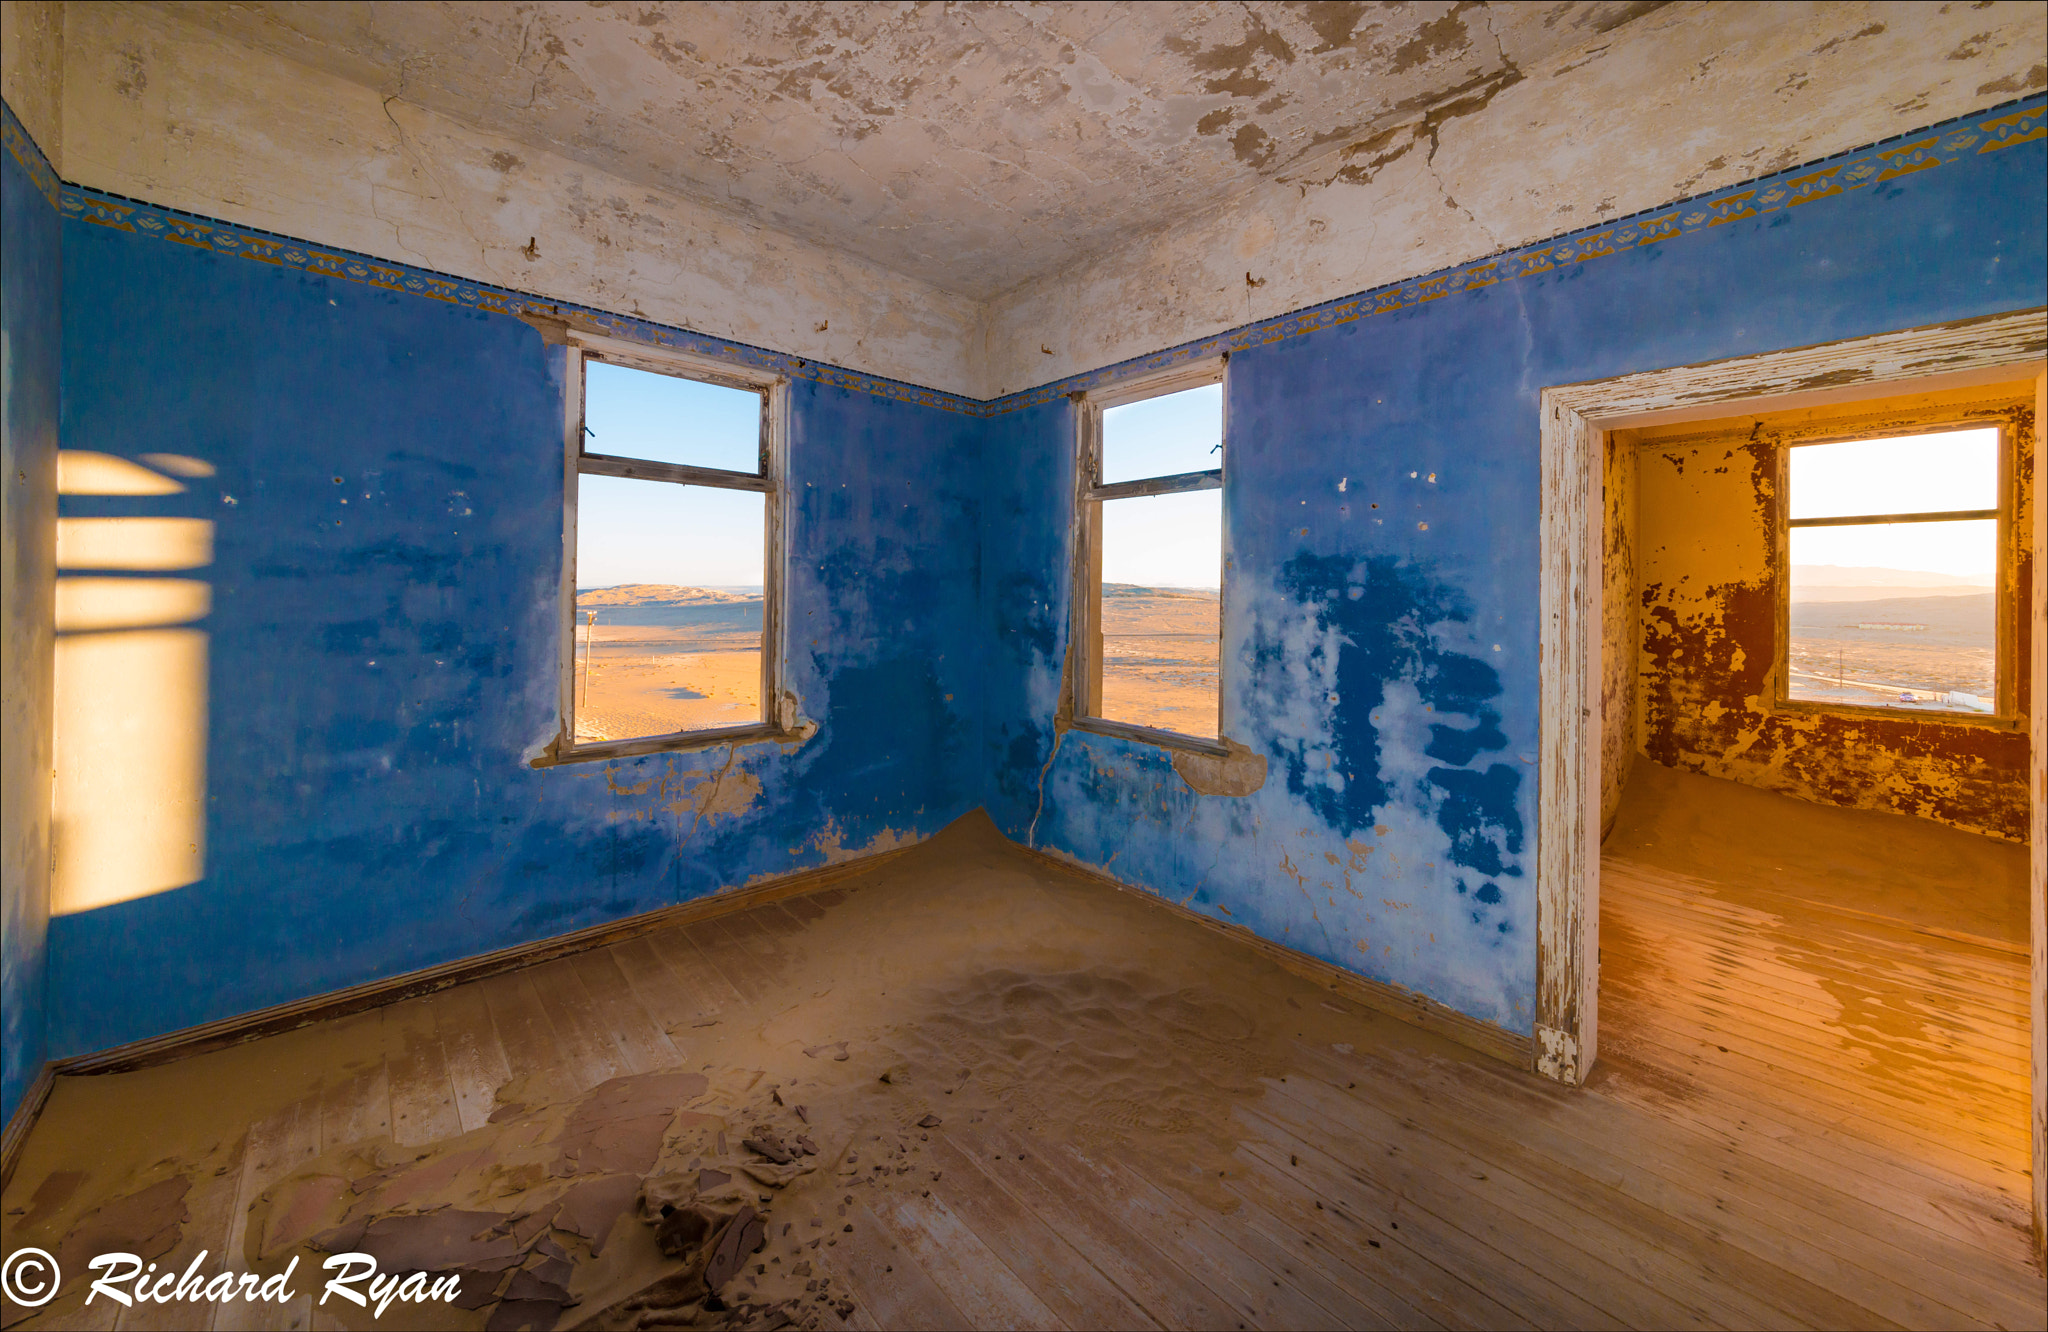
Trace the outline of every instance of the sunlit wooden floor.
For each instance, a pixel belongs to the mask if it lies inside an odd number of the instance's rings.
[[[219,1173],[200,1173],[169,1267],[204,1248],[244,1253],[250,1205],[296,1163],[356,1142],[427,1143],[481,1129],[514,1084],[523,1100],[576,1097],[610,1078],[725,1059],[691,1043],[722,1028],[761,1033],[771,1076],[849,1069],[844,1112],[942,1074],[966,1087],[979,1051],[1051,1049],[1070,1041],[1104,1051],[1090,1076],[1129,1083],[1093,1113],[1118,1118],[1115,1134],[1061,1118],[1020,1072],[972,1112],[930,1090],[944,1126],[892,1138],[919,1158],[918,1188],[879,1186],[841,1155],[831,1247],[815,1251],[854,1302],[844,1324],[863,1327],[2042,1327],[2048,1316],[2025,1230],[2023,958],[1902,928],[1741,900],[1739,891],[1612,859],[1604,866],[1602,1062],[1590,1086],[1573,1092],[1335,999],[1205,931],[1019,854],[987,829],[966,828],[826,895],[678,928],[262,1042],[272,1106],[253,1118],[233,1092],[244,1065],[223,1063],[205,1081],[220,1094],[186,1135],[222,1142]],[[790,1009],[855,973],[894,993],[917,978],[877,961],[873,919],[944,933],[948,914],[1002,901],[1007,934],[1030,934],[1041,911],[1084,940],[1040,964],[1063,977],[1118,976],[1133,936],[1189,969],[1156,990],[1201,1017],[1174,1031],[1184,1062],[1145,1072],[1165,999],[1111,1002],[1116,987],[1090,980],[1072,1009],[1046,1009],[1039,984],[1010,957],[1000,987],[977,989],[972,957],[946,964],[966,978],[943,1005],[907,999],[836,1064],[780,1040]],[[71,1160],[53,1125],[150,1115],[175,1076],[162,1070],[62,1082],[6,1196],[11,1243],[34,1241],[20,1226],[29,1198]],[[1211,1077],[1224,1139],[1217,1157],[1143,1105]],[[58,1303],[22,1327],[174,1325],[108,1309]],[[152,1177],[142,1154],[133,1169],[93,1177],[65,1215]],[[984,1046],[964,1023],[986,993],[998,995]],[[290,1326],[333,1325],[304,1299],[284,1314]],[[790,1315],[813,1326],[843,1322],[829,1305]],[[323,1057],[322,1044],[374,1052],[352,1062]],[[828,1156],[867,1146],[867,1120]],[[1202,978],[1238,965],[1249,986]]]

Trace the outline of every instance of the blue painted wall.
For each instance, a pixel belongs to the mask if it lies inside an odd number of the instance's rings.
[[[928,834],[979,803],[979,695],[972,417],[802,381],[792,390],[791,686],[821,730],[807,743],[532,770],[523,758],[554,732],[561,535],[560,357],[521,321],[72,221],[63,258],[72,319],[65,328],[64,438],[67,449],[194,455],[217,470],[173,500],[66,497],[66,515],[178,514],[216,523],[211,612],[206,877],[190,886],[52,921],[52,1054],[78,1053],[592,924]],[[720,818],[698,815],[710,779],[731,764],[726,782],[759,784],[749,808]]]
[[[0,109],[7,147],[0,154],[0,428],[0,559],[4,606],[0,651],[0,808],[5,808],[0,839],[0,1122],[13,1113],[46,1057],[45,991],[50,859],[50,720],[52,701],[52,595],[54,572],[55,469],[58,434],[60,314],[60,215],[49,192],[56,179],[9,109]]]
[[[1252,798],[1197,797],[1155,749],[1054,729],[1067,634],[1072,408],[1064,398],[978,413],[802,378],[792,388],[789,682],[821,729],[809,743],[536,770],[523,761],[554,729],[561,361],[527,325],[503,315],[105,226],[86,208],[63,225],[62,427],[66,448],[201,457],[216,474],[146,511],[212,520],[206,873],[199,883],[50,922],[46,1052],[69,1055],[550,935],[928,834],[980,803],[1015,835],[1322,957],[1526,1033],[1533,1008],[1538,394],[1543,386],[2043,304],[2045,144],[2035,141],[1589,262],[1278,340],[1255,336],[1231,359],[1231,474],[1226,494],[1225,731],[1268,756],[1269,784]],[[9,917],[7,1078],[34,1067],[33,964]],[[717,774],[752,794],[737,813],[698,813]],[[137,500],[72,497],[78,516],[142,513]],[[11,322],[18,260],[10,176],[7,254]]]
[[[1538,718],[1538,397],[1540,388],[2041,305],[2048,301],[2047,146],[2039,140],[1546,273],[1243,349],[1230,359],[1223,729],[1269,758],[1267,787],[1248,798],[1198,797],[1151,747],[1069,731],[1050,765],[1057,680],[1067,636],[1065,499],[1071,485],[1071,423],[1061,408],[1042,406],[991,421],[989,513],[1008,515],[1009,533],[989,533],[991,809],[1008,832],[1045,847],[1339,965],[1425,993],[1473,1016],[1528,1034],[1535,996],[1534,844]]]

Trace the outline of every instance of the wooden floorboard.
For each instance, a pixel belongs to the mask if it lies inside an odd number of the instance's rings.
[[[426,1144],[459,1135],[464,1131],[447,1052],[441,1039],[433,1008],[418,1000],[410,1000],[382,1009],[391,1111],[392,1140],[401,1146]]]
[[[1729,1272],[1697,1264],[1703,1250],[1711,1254],[1718,1244],[1673,1226],[1648,1224],[1618,1196],[1603,1197],[1598,1208],[1584,1206],[1577,1196],[1592,1188],[1592,1181],[1542,1166],[1491,1143],[1484,1159],[1435,1138],[1418,1119],[1397,1119],[1354,1099],[1338,1117],[1300,1097],[1302,1079],[1293,1079],[1294,1095],[1277,1096],[1248,1115],[1267,1113],[1284,1132],[1303,1133],[1327,1149],[1332,1137],[1366,1130],[1387,1141],[1420,1145],[1422,1150],[1384,1154],[1373,1164],[1408,1197],[1442,1198],[1447,1214],[1469,1233],[1476,1227],[1493,1247],[1527,1248],[1547,1272],[1571,1273],[1574,1288],[1593,1292],[1602,1310],[1627,1325],[1718,1326],[1707,1310],[1740,1305],[1755,1322],[1787,1317],[1786,1310],[1748,1301],[1746,1289],[1730,1300]],[[1522,1169],[1525,1179],[1503,1164],[1503,1157]]]
[[[1159,1248],[1111,1214],[1093,1194],[1077,1188],[1048,1168],[1046,1154],[1027,1149],[1016,1139],[992,1127],[957,1129],[951,1136],[959,1151],[970,1154],[983,1174],[1087,1257],[1094,1268],[1149,1320],[1167,1328],[1236,1327],[1241,1320],[1228,1301],[1212,1290],[1197,1273],[1178,1268]]]
[[[945,1177],[943,1186],[934,1189],[947,1207],[1068,1327],[1146,1328],[1159,1325],[1127,1297],[1065,1237],[1011,1195],[968,1154],[942,1136],[933,1144],[933,1160]]]
[[[1854,1124],[1856,1133],[1909,1153],[1930,1152],[1977,1182],[2025,1195],[2027,1089],[2018,1075],[2025,1036],[2024,965],[2021,959],[1901,930],[1887,932],[1823,916],[1748,911],[1748,931],[1723,932],[1719,923],[1744,910],[1725,885],[1711,892],[1654,869],[1609,859],[1603,874],[1603,1039],[1639,1063],[1801,1121]],[[1928,1020],[1976,1029],[1976,1038],[1950,1045],[1924,1038]],[[1813,1001],[1803,1020],[1781,1001],[1787,986],[1804,988]],[[1974,971],[1983,983],[1965,988],[1956,977]]]
[[[1123,1124],[1109,1137],[1064,1134],[1002,1109],[957,1114],[946,1098],[961,1076],[957,1033],[937,1023],[897,1031],[891,1053],[853,1052],[876,1104],[897,1107],[868,1127],[905,1141],[861,1138],[864,1159],[819,1164],[844,1185],[807,1253],[853,1310],[805,1306],[818,1327],[1495,1328],[2044,1327],[2042,1272],[2026,1257],[2023,958],[1857,914],[1800,909],[1795,900],[1611,861],[1603,885],[1603,1057],[1587,1088],[1568,1090],[1375,1015],[1340,1045],[1301,1040],[1255,1053],[1285,1070],[1232,1093],[1230,1149],[1192,1190],[1169,1140]],[[660,930],[321,1025],[360,1056],[329,1067],[278,1110],[238,1123],[224,1106],[217,1171],[195,1184],[170,1264],[209,1249],[252,1262],[251,1206],[298,1165],[326,1152],[425,1149],[525,1107],[571,1100],[620,1075],[704,1069],[721,1104],[763,1106],[767,1088],[814,1082],[829,1052],[773,1074],[766,1063],[715,1064],[709,1052],[764,1032],[809,987],[800,968],[841,943],[831,908],[864,888],[858,879],[828,892]],[[104,1305],[31,1320],[23,1327],[177,1327],[186,1311],[173,1305],[111,1314]],[[305,1295],[288,1310],[220,1306],[216,1326],[335,1326]],[[919,1163],[899,1184],[872,1171],[878,1157]],[[889,1059],[907,1060],[909,1092],[875,1077]],[[1006,875],[1054,872],[994,847]],[[1068,1032],[1019,1029],[1018,1040],[1058,1044]],[[8,1205],[37,1181],[18,1173]],[[322,1040],[313,1028],[267,1041]]]

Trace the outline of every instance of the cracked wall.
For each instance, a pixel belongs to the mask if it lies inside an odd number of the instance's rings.
[[[994,397],[1874,141],[2048,86],[2042,7],[2021,1],[1796,5],[1568,3],[1495,6],[1433,2],[1415,5],[963,6],[904,9],[832,4],[667,8],[72,4],[65,9],[67,176],[102,189],[976,397]]]
[[[786,684],[819,728],[808,740],[533,769],[524,759],[555,734],[562,537],[561,353],[521,320],[72,220],[64,222],[64,299],[95,317],[68,322],[64,346],[65,447],[129,458],[168,451],[208,463],[213,473],[146,511],[214,523],[207,639],[204,873],[174,890],[61,915],[50,923],[50,1055],[71,1055],[540,938],[921,839],[979,803],[979,651],[973,555],[980,531],[975,418],[801,379],[790,387]],[[130,496],[64,496],[67,518],[142,512]]]
[[[1284,171],[1324,149],[1657,8],[1654,0],[1531,0],[1489,8],[1482,35],[1472,37],[1469,0],[1292,4],[1199,0],[1181,3],[875,5],[849,0],[742,3],[505,6],[482,3],[320,5],[185,3],[164,7],[171,15],[413,102],[482,131],[541,145],[616,176],[729,210],[738,218],[832,245],[978,301],[1116,243],[1129,231]]]
[[[2005,729],[1933,716],[1895,717],[1779,704],[1779,602],[1785,576],[1775,538],[1780,519],[1779,454],[1791,439],[1893,429],[1898,422],[1962,417],[2003,420],[2014,435],[2012,527],[2025,534],[2033,525],[2035,432],[2032,384],[2028,382],[1830,409],[1617,432],[1618,443],[1639,459],[1637,604],[1641,607],[1632,652],[1638,704],[1634,739],[1644,756],[1661,764],[1832,805],[1915,815],[2013,842],[2027,841],[2029,740],[2024,725]],[[2010,546],[2003,555],[2003,643],[1997,672],[2012,708],[2023,720],[2028,710],[2030,552]]]
[[[978,419],[802,381],[793,392],[790,682],[822,729],[809,743],[531,772],[517,758],[552,731],[559,457],[555,365],[523,323],[66,222],[66,297],[98,316],[65,336],[77,444],[128,456],[166,441],[218,461],[213,693],[235,699],[210,740],[209,872],[193,887],[55,922],[56,1053],[78,1051],[566,930],[919,836],[980,800],[1009,832],[1302,950],[1524,1032],[1532,1005],[1537,388],[2043,303],[2039,143],[1547,274],[1248,349],[1232,358],[1231,588],[1225,623],[1225,729],[1268,763],[1254,795],[1198,794],[1159,750],[1055,729],[1067,624],[1071,409],[1064,400]],[[809,242],[665,197],[632,232],[592,222],[587,202],[620,180],[316,70],[159,18],[78,6],[65,112],[97,167],[153,200],[386,252],[391,231],[368,207],[389,186],[419,244],[466,263],[480,197],[505,210],[483,253],[505,282],[918,382],[974,384],[971,306]],[[1025,341],[1020,360],[1082,369],[1417,268],[1476,239],[1437,193],[1555,234],[1601,204],[1657,203],[1869,124],[1909,128],[1989,99],[2034,10],[1929,8],[1933,31],[1979,14],[1985,36],[1901,109],[1870,94],[1947,58],[1932,46],[1839,63],[1899,28],[1829,46],[1755,154],[1702,107],[1744,104],[1732,57],[1678,84],[1631,24],[1587,70],[1621,69],[1596,88],[1524,76],[1470,115],[1423,114],[1438,161],[1378,129],[1360,141],[1340,242],[1260,277],[1250,256],[1294,244],[1286,185],[1221,225],[1201,218],[1121,252],[1132,281],[1042,313],[1061,341]],[[1560,165],[1468,195],[1452,159],[1508,158],[1513,114],[1555,125],[1569,93],[1586,98],[1587,131],[1552,135]],[[1685,6],[1639,18],[1682,49],[1700,26],[1739,47],[1743,12]],[[1632,116],[1660,129],[1664,184],[1613,147]],[[329,533],[331,474],[363,480],[374,502]],[[569,218],[581,248],[558,259],[525,218]],[[428,528],[460,489],[477,522]],[[1780,75],[1767,32],[1751,43],[1762,80]],[[403,128],[440,176],[410,179]]]
[[[987,393],[1012,392],[1555,235],[1855,147],[2048,87],[2048,10],[2034,3],[1801,5],[1671,4],[1585,43],[1528,63],[1499,59],[1465,91],[1287,169],[1228,200],[1189,196],[1188,207],[1126,242],[994,298],[985,315]],[[1490,44],[1493,9],[1460,7],[1461,42]]]
[[[70,146],[64,177],[79,184],[313,242],[357,251],[949,391],[972,392],[977,382],[968,358],[979,309],[974,302],[868,261],[513,138],[479,130],[405,99],[232,40],[144,6],[83,4],[66,7],[64,118]]]
[[[991,478],[984,586],[991,635],[987,737],[990,811],[1008,834],[1281,943],[1523,1034],[1531,1032],[1536,968],[1533,838],[1537,822],[1541,388],[2039,306],[2048,298],[2048,235],[2038,203],[2048,189],[2048,141],[2027,143],[1778,212],[1741,217],[1655,244],[1311,331],[1279,330],[1231,355],[1226,386],[1231,438],[1225,509],[1227,568],[1223,620],[1223,731],[1268,758],[1270,777],[1252,796],[1204,796],[1191,790],[1156,747],[1055,727],[1069,615],[1065,511],[1072,498],[1072,410],[1065,399],[997,416],[984,443]]]

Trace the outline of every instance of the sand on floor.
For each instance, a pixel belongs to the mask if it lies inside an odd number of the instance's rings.
[[[679,1002],[656,1013],[664,1055],[628,1077],[577,1088],[562,1070],[496,1071],[491,1122],[431,1142],[395,1141],[391,1122],[335,1133],[336,1110],[424,1044],[460,1046],[434,996],[133,1072],[59,1080],[4,1197],[10,1241],[75,1256],[96,1244],[182,1257],[186,1229],[240,1210],[245,1229],[227,1267],[270,1274],[297,1255],[304,1275],[336,1245],[397,1245],[407,1255],[453,1243],[485,1287],[511,1265],[529,1293],[562,1290],[564,1325],[629,1321],[612,1305],[677,1272],[642,1213],[666,1196],[757,1207],[769,1214],[763,1248],[725,1290],[732,1304],[801,1300],[812,1324],[837,1325],[803,1284],[829,1268],[850,1198],[872,1207],[931,1187],[943,1127],[981,1123],[1053,1138],[1093,1157],[1143,1162],[1201,1206],[1228,1213],[1240,1205],[1227,1185],[1243,1176],[1235,1109],[1262,1096],[1261,1079],[1286,1074],[1289,1042],[1357,1042],[1391,1026],[1446,1059],[1480,1058],[1331,994],[1216,932],[1169,914],[1150,901],[1022,858],[979,811],[844,888],[788,907],[808,924],[750,955],[768,974],[746,997],[711,975],[690,984],[697,994],[725,987],[720,1003]],[[407,1309],[406,1325],[481,1328],[509,1299],[482,1309]],[[766,1133],[817,1148],[780,1167],[745,1145]],[[77,1279],[27,1327],[70,1325],[83,1290]],[[233,1184],[258,1156],[272,1163],[275,1181],[235,1205]],[[353,1328],[379,1326],[366,1312],[330,1301],[322,1312]],[[533,993],[566,1033],[561,995],[536,978]],[[516,1029],[499,1010],[498,1031],[517,1065]]]
[[[1771,892],[1809,903],[1866,912],[1907,923],[2024,948],[2028,939],[2027,848],[1908,815],[1826,806],[1712,777],[1675,770],[1637,756],[1602,851],[1687,875],[1703,882],[1739,885],[1744,892]]]

